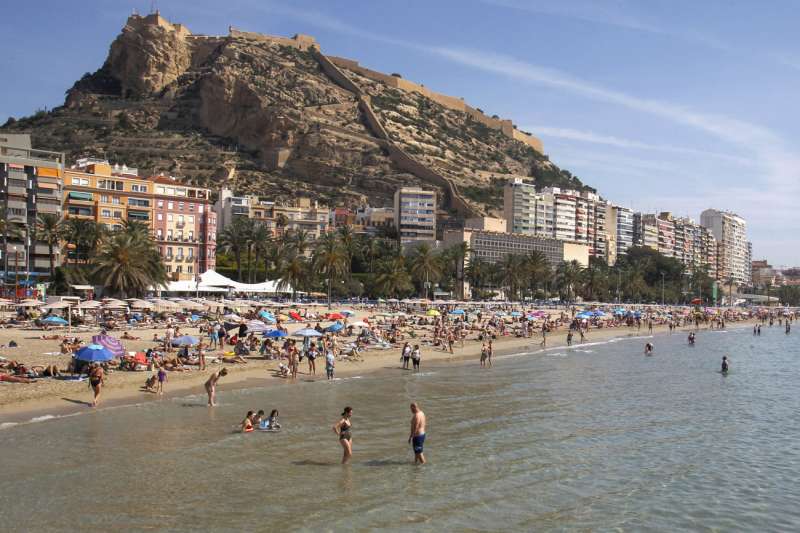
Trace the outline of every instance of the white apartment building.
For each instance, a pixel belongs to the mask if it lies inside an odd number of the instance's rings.
[[[707,209],[701,213],[701,225],[708,228],[717,242],[717,278],[723,280],[732,279],[736,285],[749,285],[751,281],[750,268],[751,246],[746,237],[746,221],[736,214],[715,209]]]
[[[625,254],[630,247],[634,245],[634,214],[631,209],[619,206],[613,206],[613,213],[615,214],[616,228],[616,253],[617,257]]]
[[[402,187],[395,192],[394,199],[394,209],[395,225],[398,231],[401,243],[408,243],[416,241],[432,241],[436,239],[436,192],[415,187]]]

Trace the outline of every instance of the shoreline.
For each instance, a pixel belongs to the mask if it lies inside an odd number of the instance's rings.
[[[42,418],[61,417],[125,406],[153,402],[195,394],[206,395],[203,386],[209,372],[192,371],[167,384],[167,392],[161,396],[139,390],[148,372],[130,373],[141,378],[135,383],[130,379],[104,387],[101,406],[92,410],[87,404],[92,394],[85,383],[75,383],[76,389],[68,392],[57,390],[34,398],[0,404],[0,428],[30,423]],[[261,387],[291,386],[298,383],[325,381],[324,361],[318,361],[316,377],[310,377],[305,360],[301,364],[301,370],[295,383],[288,379],[272,376],[277,360],[267,361],[259,358],[250,360],[251,368],[243,368],[244,365],[226,365],[230,373],[219,384],[218,393],[222,395],[227,391]],[[402,370],[399,363],[399,349],[369,350],[362,353],[363,361],[355,362],[337,361],[336,378],[347,378],[358,375],[374,374],[382,370]],[[495,358],[523,353],[533,356],[541,355],[550,349],[566,347],[566,329],[548,333],[547,347],[540,347],[541,337],[522,338],[512,337],[495,340]],[[573,342],[572,348],[615,339],[656,337],[670,334],[667,325],[656,325],[650,334],[646,328],[605,328],[590,330],[584,343]],[[430,362],[438,367],[448,363],[463,363],[473,358],[477,365],[482,343],[471,339],[462,347],[455,346],[453,355],[427,346],[423,348],[422,371]],[[753,319],[730,323],[726,329],[736,329],[752,325]],[[682,334],[694,331],[695,327],[679,327],[674,332]],[[701,327],[697,332],[717,331]]]

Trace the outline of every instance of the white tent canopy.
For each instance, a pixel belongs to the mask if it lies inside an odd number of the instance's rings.
[[[278,293],[278,281],[270,281],[254,284],[248,284],[234,281],[224,276],[213,270],[209,270],[199,275],[200,279],[199,283],[192,280],[176,281],[168,283],[165,292],[187,292],[220,293],[232,290],[236,292],[253,293]],[[291,286],[279,292],[292,292]]]

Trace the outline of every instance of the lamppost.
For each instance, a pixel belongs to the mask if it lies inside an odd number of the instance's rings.
[[[16,245],[12,247],[14,254],[15,281],[15,286],[14,297],[16,300],[18,293],[18,253]]]

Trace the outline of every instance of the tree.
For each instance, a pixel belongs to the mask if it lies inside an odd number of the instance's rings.
[[[250,219],[243,217],[235,217],[231,223],[219,234],[218,245],[224,251],[233,254],[237,270],[237,280],[242,281],[242,253],[249,248],[249,240],[251,225]]]
[[[44,242],[48,245],[50,268],[50,279],[52,280],[55,275],[55,256],[54,251],[55,247],[59,245],[62,234],[62,224],[59,215],[48,213],[42,213],[37,216],[36,225],[36,230],[38,239]]]
[[[330,310],[331,304],[332,287],[334,280],[340,279],[347,273],[347,255],[337,237],[334,233],[325,233],[319,239],[313,255],[313,265],[317,272],[326,278],[327,285],[327,293],[328,307]]]
[[[287,259],[282,263],[277,286],[280,291],[283,291],[290,287],[292,291],[292,300],[295,301],[297,290],[305,288],[310,276],[310,271],[308,261],[304,255],[293,251]]]
[[[250,242],[253,252],[255,268],[248,271],[253,273],[249,277],[249,283],[253,283],[254,279],[255,271],[257,271],[259,263],[261,257],[266,255],[271,242],[271,234],[268,228],[264,224],[256,222],[252,229]]]
[[[422,243],[414,249],[409,259],[410,265],[410,273],[424,288],[424,294],[427,299],[428,296],[428,290],[431,282],[437,282],[442,273],[441,259],[431,248],[427,243]]]
[[[294,250],[297,254],[305,254],[306,250],[308,250],[311,245],[311,236],[306,230],[295,230],[284,234],[286,237],[287,248]]]
[[[122,231],[111,235],[103,239],[92,261],[95,266],[92,271],[92,276],[97,284],[101,285],[112,294],[123,297],[143,295],[151,286],[164,285],[167,280],[166,270],[161,256],[152,239],[142,240],[126,232]]]
[[[352,227],[346,225],[340,227],[337,231],[338,238],[347,256],[348,269],[348,273],[352,271],[353,259],[358,250],[357,241],[354,233]]]
[[[556,279],[560,290],[566,297],[566,301],[571,302],[574,296],[574,289],[580,281],[583,273],[583,268],[577,260],[562,262],[556,270]]]
[[[405,262],[402,256],[398,255],[393,257],[384,259],[377,264],[376,271],[376,275],[374,279],[374,289],[377,295],[391,297],[399,297],[413,290],[413,285],[405,266]]]
[[[520,287],[525,275],[525,261],[524,256],[513,254],[507,254],[499,264],[501,281],[507,292],[507,299],[512,300],[516,299]]]

